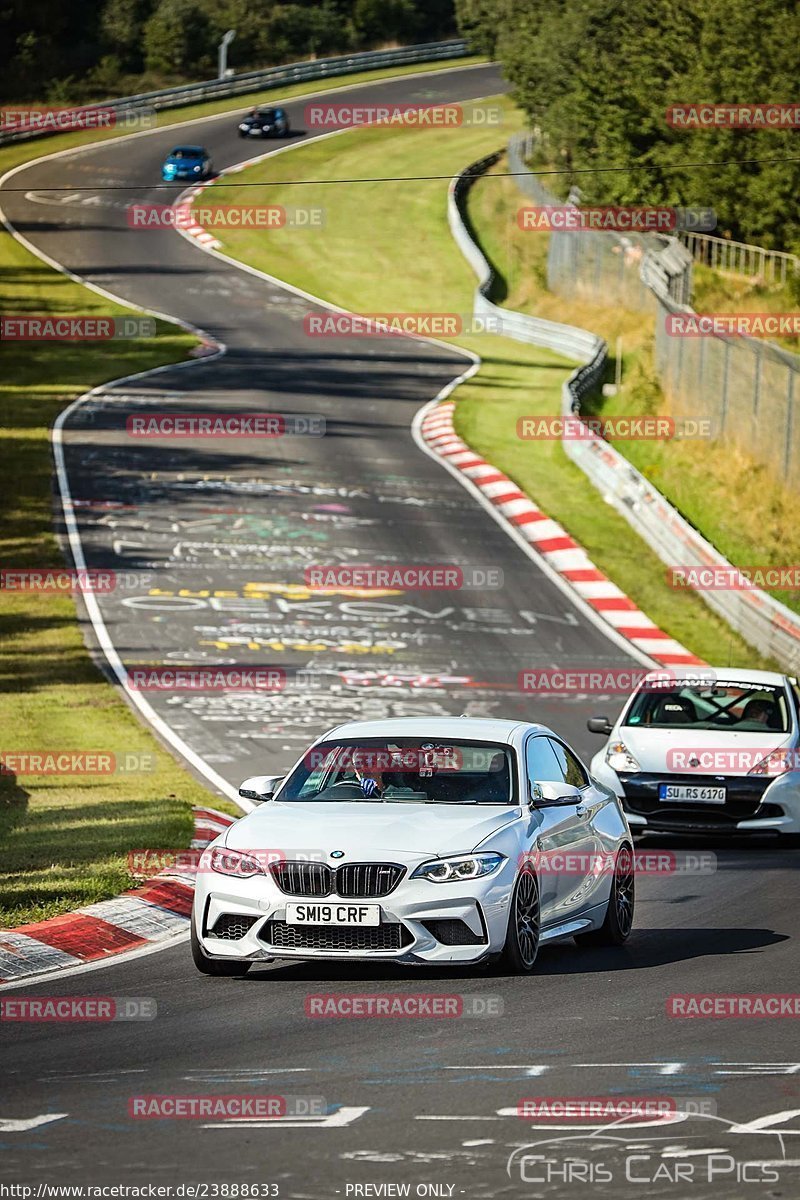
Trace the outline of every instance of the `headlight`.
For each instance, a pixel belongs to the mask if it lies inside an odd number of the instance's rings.
[[[255,859],[237,850],[228,849],[223,847],[215,847],[203,855],[202,867],[213,872],[240,878],[249,878],[258,874],[266,874],[259,862]]]
[[[202,168],[200,164],[198,164],[193,167],[193,171],[196,172],[200,172]]]
[[[607,764],[615,771],[630,772],[640,772],[641,766],[622,741],[617,741],[609,745],[605,758]]]
[[[472,855],[436,860],[422,864],[412,872],[411,878],[425,878],[432,882],[439,883],[473,879],[491,874],[498,869],[505,860],[503,855],[496,853],[481,853]]]
[[[800,769],[800,757],[797,750],[789,749],[778,749],[771,751],[748,772],[748,776],[776,777]]]

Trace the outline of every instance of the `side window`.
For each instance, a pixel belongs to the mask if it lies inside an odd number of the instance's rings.
[[[548,739],[558,762],[561,773],[560,779],[572,786],[583,789],[589,785],[589,779],[583,767],[571,751],[561,743],[554,740]]]
[[[563,775],[551,743],[545,736],[534,736],[528,739],[526,747],[526,765],[529,779],[538,782],[563,782]]]

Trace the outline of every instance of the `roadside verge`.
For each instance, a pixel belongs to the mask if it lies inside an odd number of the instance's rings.
[[[198,855],[169,851],[176,866],[158,871],[141,886],[116,897],[40,922],[0,931],[0,985],[31,980],[35,977],[111,958],[124,953],[183,938],[188,932]],[[232,817],[213,809],[196,807],[193,811],[194,835],[190,849],[199,852],[217,838],[234,821]]]

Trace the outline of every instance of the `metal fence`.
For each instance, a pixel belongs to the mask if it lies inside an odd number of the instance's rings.
[[[701,233],[684,231],[678,234],[694,260],[721,272],[751,278],[761,279],[766,282],[784,284],[791,275],[800,272],[800,258],[788,252],[768,250],[759,246]]]
[[[792,487],[800,487],[800,415],[794,412],[800,401],[800,357],[768,342],[744,336],[705,335],[691,337],[670,332],[670,318],[693,313],[690,302],[692,257],[688,249],[675,238],[584,230],[579,232],[552,231],[549,240],[547,275],[549,289],[568,298],[586,299],[605,307],[616,306],[653,315],[655,323],[655,366],[672,416],[678,419],[709,421],[712,439],[731,445],[762,462]],[[538,205],[562,203],[546,189],[538,176],[526,172],[525,161],[531,147],[529,139],[518,135],[509,144],[509,167],[517,173],[520,187]]]
[[[732,566],[621,453],[587,428],[585,438],[562,440],[564,451],[586,474],[606,502],[610,502],[667,566],[718,566],[732,570]],[[451,184],[448,208],[449,224],[455,240],[480,280],[474,299],[475,315],[492,316],[500,323],[502,333],[517,340],[554,349],[580,363],[563,384],[562,409],[563,415],[579,414],[582,397],[600,384],[606,360],[606,344],[601,338],[581,328],[535,318],[493,305],[489,297],[494,271],[469,231],[464,214],[464,196],[476,177],[496,163],[499,153],[471,165]],[[800,673],[800,616],[758,588],[737,591],[705,591],[701,598],[761,653],[778,661],[793,673]],[[684,286],[676,282],[681,254],[666,261],[657,258],[655,274],[660,287]]]
[[[462,57],[472,53],[465,39],[457,39],[386,50],[361,52],[348,55],[284,65],[232,76],[224,79],[183,85],[87,105],[77,105],[72,107],[90,113],[98,110],[111,111],[118,117],[130,117],[148,111],[174,108],[204,100],[230,97],[277,88],[300,82],[326,79],[366,70]],[[52,135],[53,130],[0,130],[0,145]]]

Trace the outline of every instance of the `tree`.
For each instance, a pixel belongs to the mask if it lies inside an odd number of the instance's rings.
[[[412,0],[355,0],[353,8],[353,24],[363,44],[372,45],[382,42],[413,42],[420,24],[418,12]]]
[[[210,24],[200,0],[160,0],[158,7],[147,21],[144,31],[145,60],[148,70],[170,74],[185,74],[208,73],[212,68],[215,47],[210,32]]]
[[[108,0],[101,16],[101,31],[106,47],[120,63],[123,68],[133,71],[141,71],[144,64],[142,45],[145,24],[150,14],[152,6],[151,0]]]

